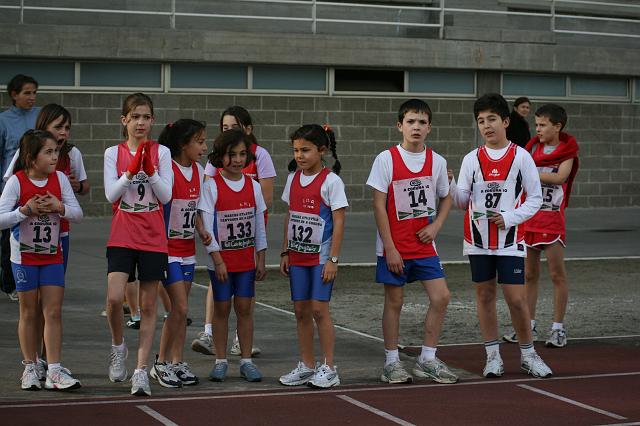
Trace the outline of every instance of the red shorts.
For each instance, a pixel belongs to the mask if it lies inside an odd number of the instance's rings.
[[[526,231],[525,234],[525,243],[527,247],[532,248],[541,249],[545,248],[540,246],[552,245],[556,242],[560,242],[564,248],[566,247],[565,240],[565,234],[559,234],[543,233]]]

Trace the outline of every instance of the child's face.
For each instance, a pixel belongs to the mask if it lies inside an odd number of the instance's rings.
[[[476,119],[477,125],[483,139],[488,146],[496,146],[506,141],[506,129],[509,124],[509,118],[502,119],[499,114],[489,110],[479,112],[479,113]]]
[[[313,143],[305,139],[297,139],[293,141],[293,150],[294,158],[299,168],[308,175],[318,173],[322,168],[322,157],[326,149],[325,147],[319,148]]]
[[[21,92],[12,92],[11,96],[17,108],[24,109],[28,110],[34,107],[36,99],[37,89],[34,83],[27,83],[22,86]]]
[[[243,130],[247,135],[252,133],[252,126],[244,126],[239,123],[233,115],[224,115],[222,122],[222,131],[226,131],[232,129],[239,129]]]
[[[515,109],[518,114],[524,118],[526,118],[530,112],[531,105],[527,102],[522,102],[524,103],[519,104]]]
[[[45,143],[40,150],[34,161],[32,163],[33,170],[40,174],[47,175],[55,171],[58,159],[58,147],[57,142],[52,139],[47,139]]]
[[[237,177],[242,175],[242,169],[245,167],[247,159],[247,149],[246,144],[243,142],[235,146],[230,148],[224,156],[222,160],[223,160],[223,168],[226,173],[231,177]]]
[[[403,143],[414,144],[423,144],[427,136],[431,130],[431,125],[429,122],[429,114],[422,112],[416,112],[410,111],[405,114],[402,122],[398,122],[397,125],[398,130],[403,134]]]
[[[70,124],[61,114],[61,116],[52,121],[47,127],[46,130],[53,134],[59,146],[62,146],[68,140],[70,132]]]
[[[541,143],[549,143],[553,142],[557,139],[560,132],[561,125],[560,123],[554,124],[550,121],[548,117],[544,116],[536,116],[535,121],[536,133],[539,138]]]
[[[203,129],[202,131],[194,135],[191,139],[189,143],[183,146],[183,152],[187,159],[192,162],[201,160],[202,155],[206,154],[207,148],[206,141],[206,133]]]
[[[148,105],[139,105],[132,110],[125,116],[121,116],[121,122],[127,129],[127,133],[130,139],[147,140],[154,120],[154,118]]]

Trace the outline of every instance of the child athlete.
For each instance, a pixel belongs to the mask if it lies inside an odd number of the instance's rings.
[[[221,172],[205,182],[198,207],[202,215],[204,229],[210,232],[214,237],[207,248],[212,263],[208,268],[213,289],[214,313],[213,333],[217,358],[209,376],[212,381],[224,381],[228,370],[227,352],[228,322],[232,301],[237,320],[237,327],[241,351],[240,376],[250,382],[262,381],[262,375],[251,359],[253,332],[253,317],[252,300],[255,295],[255,282],[265,278],[265,252],[267,245],[264,217],[266,209],[259,184],[243,174],[243,169],[252,159],[248,137],[242,130],[227,130],[216,138],[209,160],[213,166],[221,168]]]
[[[170,152],[168,148],[148,139],[154,118],[152,100],[141,92],[127,96],[123,104],[121,119],[125,141],[118,145],[107,148],[104,159],[104,186],[107,200],[113,204],[113,215],[107,249],[108,269],[107,316],[112,338],[112,344],[109,359],[109,379],[114,382],[124,381],[127,377],[126,359],[128,352],[123,336],[123,301],[127,282],[135,279],[136,272],[140,282],[139,301],[142,316],[140,327],[136,369],[131,378],[132,385],[131,394],[139,396],[151,395],[146,367],[155,331],[157,288],[159,281],[166,278],[167,264],[167,239],[162,209],[162,205],[171,201],[173,177]]]
[[[290,206],[284,222],[284,238],[281,256],[280,272],[289,278],[296,319],[300,360],[293,370],[279,378],[281,384],[291,386],[307,384],[314,387],[327,388],[340,385],[340,380],[334,361],[334,350],[335,336],[329,308],[333,284],[337,274],[338,262],[344,231],[345,210],[348,205],[343,182],[338,176],[341,166],[337,158],[334,132],[327,126],[323,127],[316,124],[302,126],[291,135],[294,158],[288,166],[290,172],[281,199]],[[323,362],[317,369],[313,350],[314,320],[317,325]],[[335,161],[332,171],[324,166],[323,155],[330,151]]]
[[[189,119],[181,119],[166,126],[160,135],[158,142],[168,148],[171,152],[174,181],[171,201],[164,206],[164,216],[168,240],[168,254],[169,258],[167,277],[162,283],[170,300],[171,311],[164,321],[158,356],[150,374],[154,378],[164,387],[178,387],[197,384],[199,379],[191,372],[187,363],[183,362],[183,351],[186,332],[188,305],[188,296],[193,278],[196,250],[194,237],[196,232],[197,206],[205,171],[198,162],[207,149],[205,127],[204,123]]]
[[[13,170],[14,174],[7,182],[0,198],[0,228],[5,229],[11,227],[11,263],[19,297],[20,309],[19,336],[24,368],[21,387],[25,390],[40,390],[41,386],[36,368],[37,352],[41,337],[39,332],[37,311],[41,309],[45,320],[44,339],[48,352],[49,362],[45,385],[46,389],[65,390],[79,388],[81,383],[71,376],[70,371],[60,365],[62,338],[61,310],[64,293],[64,269],[62,251],[60,243],[60,218],[76,222],[82,219],[82,211],[64,174],[56,170],[58,155],[57,143],[53,135],[47,131],[29,130],[23,136],[20,143],[21,154]],[[41,307],[38,299],[39,293],[41,297]]]
[[[266,149],[259,145],[255,137],[252,118],[247,110],[240,106],[232,106],[224,110],[220,118],[219,127],[221,132],[232,129],[241,129],[249,136],[250,150],[254,158],[243,170],[244,174],[260,183],[261,191],[268,210],[272,207],[273,191],[273,185],[276,173],[271,157]],[[208,355],[214,355],[212,335],[213,307],[213,298],[211,292],[211,286],[209,286],[205,314],[205,328],[192,343],[192,350]],[[230,351],[231,355],[240,355],[240,348],[237,333]],[[219,171],[208,161],[204,173],[211,178]],[[261,350],[257,347],[252,347],[252,357],[260,354]],[[265,224],[267,220],[267,213],[265,213]]]

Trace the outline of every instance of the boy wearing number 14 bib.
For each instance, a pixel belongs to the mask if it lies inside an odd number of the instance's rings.
[[[420,280],[430,301],[426,316],[422,350],[412,371],[416,376],[433,380],[440,383],[455,383],[459,379],[435,354],[450,295],[435,244],[435,238],[447,217],[451,206],[447,176],[446,160],[426,146],[425,141],[431,129],[432,111],[427,103],[418,99],[410,99],[399,107],[397,129],[402,135],[402,143],[379,154],[374,161],[367,183],[373,190],[374,213],[378,230],[376,248],[377,261],[376,282],[384,284],[385,298],[382,324],[386,359],[381,377],[382,382],[394,384],[411,382],[413,378],[405,369],[399,358],[398,349],[400,315],[403,303],[404,284]]]

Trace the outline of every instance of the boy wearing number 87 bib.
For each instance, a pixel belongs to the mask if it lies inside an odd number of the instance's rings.
[[[402,143],[379,154],[374,161],[367,183],[373,190],[374,213],[378,230],[376,248],[377,261],[376,282],[384,284],[385,298],[382,324],[386,359],[381,377],[382,382],[394,384],[411,382],[413,378],[404,368],[399,358],[398,347],[400,316],[403,303],[404,284],[420,280],[430,301],[425,320],[422,350],[412,371],[416,376],[433,380],[440,383],[455,383],[459,378],[436,356],[436,349],[450,296],[445,277],[435,246],[435,238],[447,217],[451,206],[446,170],[446,160],[426,146],[425,141],[431,129],[432,111],[427,103],[418,99],[410,99],[399,107],[397,129],[402,135]]]
[[[500,377],[504,371],[497,338],[496,282],[502,284],[502,290],[511,315],[512,323],[520,339],[521,369],[535,377],[548,377],[553,373],[534,350],[524,283],[524,262],[525,252],[523,223],[537,212],[541,205],[540,182],[534,162],[524,149],[506,139],[506,129],[509,124],[509,108],[505,99],[499,94],[487,94],[475,101],[474,110],[477,126],[485,144],[466,155],[463,160],[457,185],[455,181],[450,182],[453,201],[458,207],[467,211],[464,224],[464,254],[469,256],[472,280],[476,285],[476,302],[479,321],[487,358],[483,373],[484,377]]]
[[[240,376],[250,382],[262,381],[262,375],[251,359],[253,332],[253,318],[252,299],[255,295],[255,282],[265,278],[265,252],[267,245],[264,215],[266,208],[259,183],[244,175],[242,170],[252,159],[248,135],[241,130],[233,129],[222,132],[216,139],[209,160],[213,166],[223,170],[204,182],[198,206],[204,229],[214,236],[206,247],[211,262],[208,267],[213,289],[214,309],[213,335],[217,358],[209,376],[212,381],[225,381],[228,367],[227,358],[228,322],[232,300],[237,320],[237,329],[241,351]]]

